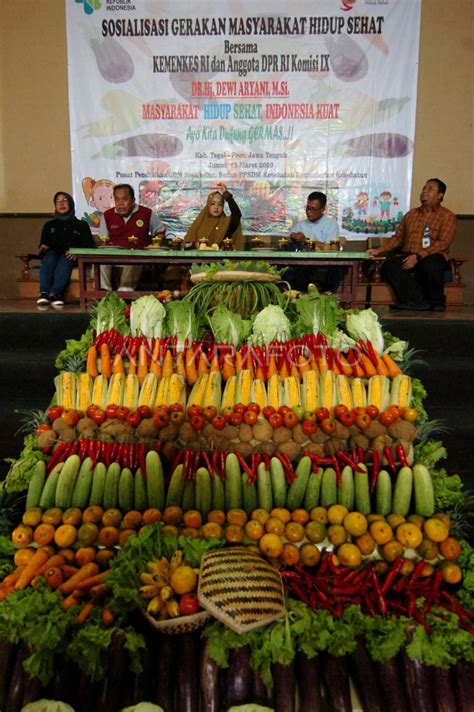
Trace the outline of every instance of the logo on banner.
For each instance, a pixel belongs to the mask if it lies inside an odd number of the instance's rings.
[[[99,10],[101,7],[101,0],[75,0],[76,3],[83,3],[84,12],[89,15],[93,14],[94,10]]]
[[[351,10],[357,1],[358,0],[341,0],[341,9],[345,11]]]

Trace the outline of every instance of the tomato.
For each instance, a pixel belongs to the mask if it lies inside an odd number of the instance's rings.
[[[316,421],[317,420],[316,415],[314,411],[305,410],[303,414],[303,420],[312,420]]]
[[[356,416],[355,420],[355,424],[362,430],[364,430],[369,427],[372,421],[370,417],[367,413],[361,413]]]
[[[229,417],[229,421],[231,425],[237,426],[243,423],[243,413],[241,412],[232,412],[230,416]]]
[[[302,428],[303,432],[307,435],[311,435],[317,432],[318,427],[317,423],[315,419],[305,419],[302,423]]]
[[[61,414],[64,410],[62,406],[56,405],[49,408],[48,407],[47,415],[49,419],[49,420],[53,421],[57,419]]]
[[[247,409],[247,406],[242,403],[238,403],[234,405],[233,410],[235,413],[239,413],[243,414]]]
[[[69,426],[75,426],[79,419],[79,417],[76,410],[72,409],[67,409],[63,410],[60,416],[63,421]]]
[[[155,426],[159,428],[164,427],[169,423],[170,417],[167,413],[154,413],[153,418],[153,422]]]
[[[391,424],[395,421],[395,418],[393,414],[388,410],[381,412],[378,417],[379,422],[384,425],[387,426]]]
[[[367,413],[365,407],[359,406],[358,407],[354,407],[352,410],[352,412],[356,417],[359,415]]]
[[[325,433],[330,435],[334,434],[334,433],[336,429],[336,421],[334,418],[328,417],[322,420],[320,424],[321,429]]]
[[[86,414],[90,419],[92,414],[92,413],[100,407],[95,404],[92,404],[88,406],[86,410]]]
[[[209,405],[205,407],[204,408],[202,412],[202,413],[206,420],[211,421],[218,413],[217,409],[214,405]]]
[[[340,416],[343,414],[346,414],[349,410],[347,406],[343,404],[337,404],[334,408],[333,412],[335,417],[340,420]]]
[[[221,415],[225,415],[228,419],[230,416],[234,411],[232,406],[227,406],[221,410]]]
[[[114,404],[109,404],[105,409],[106,418],[113,419],[117,417],[117,411],[119,407],[118,405]]]
[[[347,413],[343,413],[339,418],[339,422],[346,427],[351,427],[355,422],[356,417],[352,412],[348,411]]]
[[[180,425],[184,420],[184,412],[175,410],[176,411],[172,411],[169,415],[169,421],[175,425]]]
[[[374,405],[370,405],[365,408],[365,412],[373,419],[377,418],[379,414],[379,410],[377,406]]]
[[[142,419],[142,417],[138,411],[131,411],[127,416],[126,421],[130,426],[136,427],[141,423]]]
[[[278,412],[282,417],[283,415],[284,417],[285,413],[292,412],[292,409],[288,406],[284,405],[279,407]]]
[[[79,420],[85,417],[85,415],[84,411],[80,410],[76,410]]]
[[[48,430],[52,430],[51,425],[48,423],[42,423],[37,427],[36,432],[36,434],[39,435]]]
[[[265,406],[262,411],[264,417],[268,419],[270,416],[276,412],[276,409],[272,406]]]
[[[328,408],[322,407],[315,409],[315,414],[318,421],[322,422],[324,420],[328,419],[330,415]]]
[[[166,405],[162,404],[163,405],[155,406],[153,409],[153,415],[160,414],[160,415],[163,414],[167,415],[168,413],[168,408]]]
[[[125,421],[130,411],[129,407],[122,406],[118,406],[116,416],[118,420]]]
[[[103,423],[106,419],[107,418],[106,414],[104,410],[98,407],[97,407],[89,416],[95,423],[99,425]]]
[[[405,407],[403,410],[402,417],[404,420],[412,422],[418,419],[419,415],[418,411],[414,408],[409,407]]]
[[[305,411],[303,406],[299,405],[293,407],[293,412],[297,415],[298,419],[298,421],[302,421],[304,419],[304,415]]]
[[[184,412],[184,408],[182,404],[180,403],[173,403],[168,406],[168,411],[169,413],[176,412]]]
[[[179,603],[180,612],[183,616],[196,614],[199,610],[199,600],[197,594],[193,592],[189,593],[186,593],[181,596]]]
[[[243,415],[243,422],[247,424],[252,425],[256,423],[258,415],[256,411],[252,410],[247,410]]]
[[[213,427],[217,430],[222,430],[226,425],[228,421],[228,419],[225,415],[221,414],[222,415],[216,415],[216,416],[212,418],[211,423]]]
[[[202,414],[195,414],[190,417],[189,422],[192,428],[196,430],[201,430],[205,427],[206,421]]]
[[[187,409],[187,414],[189,418],[193,418],[192,417],[197,415],[201,415],[202,411],[202,409],[199,405],[195,404],[190,406]]]
[[[151,408],[147,405],[142,405],[137,408],[137,412],[143,417],[141,418],[150,418],[152,414],[152,412]]]
[[[297,414],[292,410],[291,410],[283,415],[283,423],[286,427],[291,429],[296,426],[299,422],[299,418]]]
[[[398,405],[390,405],[387,410],[394,415],[394,420],[395,420],[401,417],[403,412],[403,407],[402,407]]]
[[[269,424],[274,428],[282,427],[283,423],[283,417],[280,413],[274,412],[276,413],[271,414],[268,419]]]
[[[251,411],[256,413],[258,415],[260,412],[260,406],[258,403],[252,402],[250,403],[249,403],[247,407],[247,411]]]

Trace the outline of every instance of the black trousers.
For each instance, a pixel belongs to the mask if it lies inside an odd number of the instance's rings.
[[[418,260],[414,268],[409,270],[403,269],[402,264],[407,254],[398,254],[390,255],[383,264],[381,270],[382,279],[390,284],[395,292],[399,303],[428,303],[432,306],[445,306],[444,285],[444,279],[448,264],[443,255],[437,253]]]
[[[345,267],[332,267],[316,269],[310,267],[300,266],[298,267],[290,267],[283,276],[283,279],[287,280],[293,288],[302,291],[306,291],[308,283],[315,282],[320,292],[329,291],[335,293],[341,284],[344,277]]]

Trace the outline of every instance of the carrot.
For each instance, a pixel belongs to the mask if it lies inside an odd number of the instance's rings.
[[[197,381],[198,373],[196,367],[195,359],[195,355],[192,349],[186,349],[185,354],[185,362],[186,380],[189,385],[193,385]]]
[[[139,347],[137,375],[139,384],[142,385],[145,378],[148,373],[148,366],[147,349],[144,343],[142,342]]]
[[[1,583],[0,588],[8,588],[13,585],[15,585],[19,578],[26,565],[27,564],[23,564],[16,567],[16,569],[5,577]]]
[[[377,360],[377,364],[376,369],[378,374],[381,375],[389,376],[389,370],[385,362],[382,357],[378,354],[375,354]]]
[[[77,586],[77,590],[86,590],[91,588],[99,584],[102,584],[104,577],[108,574],[108,570],[97,574],[95,574],[88,578],[80,582]]]
[[[91,601],[85,603],[78,615],[76,619],[78,624],[83,624],[90,616],[95,606],[95,603]]]
[[[274,353],[270,354],[267,370],[267,380],[269,380],[271,376],[278,372],[277,364],[276,359]]]
[[[329,368],[326,356],[323,352],[320,355],[316,357],[318,369],[320,373],[326,372],[330,369]]]
[[[244,368],[243,361],[243,356],[241,351],[237,351],[235,355],[235,370],[236,374],[240,373]]]
[[[61,567],[63,574],[63,576],[68,579],[80,571],[80,568],[66,564],[65,564]]]
[[[168,349],[165,354],[163,361],[162,368],[162,377],[170,377],[174,372],[173,357],[171,351]]]
[[[48,571],[48,569],[56,567],[62,567],[66,562],[64,556],[60,554],[55,554],[48,559],[43,566],[40,567],[36,573],[36,576],[41,576]]]
[[[217,352],[213,357],[210,364],[210,372],[215,372],[220,371],[219,361],[218,359]]]
[[[116,353],[113,360],[112,365],[112,374],[121,373],[125,373],[124,365],[122,357],[120,353]]]
[[[292,363],[291,365],[290,372],[290,376],[294,377],[295,378],[299,381],[301,380],[301,376],[298,368],[296,364]]]
[[[49,553],[40,547],[25,566],[18,579],[15,585],[16,590],[22,590],[31,583],[31,582],[36,575],[39,568],[45,564],[49,557]]]
[[[12,585],[11,586],[7,586],[0,589],[0,601],[1,601],[5,600],[8,596],[8,595],[14,591],[15,591],[15,587],[16,586]]]
[[[111,362],[111,357],[109,348],[107,343],[102,343],[100,346],[101,373],[108,378],[112,375]]]
[[[111,625],[114,621],[114,615],[110,609],[104,607],[102,611],[102,620],[103,624],[107,626]]]
[[[286,359],[283,359],[282,363],[279,370],[279,374],[281,378],[285,378],[289,376],[289,372],[288,365]]]
[[[162,369],[160,359],[160,339],[155,339],[155,340],[152,352],[149,369],[151,373],[153,373],[158,377],[156,378],[161,378],[162,374]]]
[[[335,360],[341,373],[346,376],[352,376],[352,368],[350,364],[347,359],[341,351],[337,351],[336,358]]]
[[[235,363],[232,354],[228,353],[224,355],[223,360],[222,376],[225,382],[231,377],[235,375]]]
[[[81,598],[82,597],[77,596],[74,592],[65,598],[62,603],[62,607],[64,610],[68,610],[74,606],[79,605]]]
[[[205,374],[209,373],[209,365],[208,360],[206,355],[202,350],[199,356],[199,357],[197,369],[199,374]]]
[[[129,356],[128,367],[127,373],[132,375],[137,373],[137,361],[135,356],[130,354]]]
[[[90,597],[92,601],[96,603],[104,599],[108,590],[108,586],[104,583],[95,586],[90,589]]]
[[[319,376],[319,369],[316,356],[313,352],[311,352],[309,358],[310,370],[311,370],[315,371]]]
[[[299,372],[300,378],[302,378],[304,373],[310,370],[310,368],[309,359],[305,356],[301,354],[298,356],[297,363],[297,367]]]
[[[99,374],[97,364],[97,349],[93,344],[89,349],[87,353],[86,371],[91,377],[96,378]]]
[[[81,582],[99,573],[99,566],[94,562],[90,562],[82,567],[58,588],[63,593],[68,594],[73,592]]]
[[[401,368],[398,365],[388,353],[383,353],[382,358],[388,370],[388,374],[390,378],[392,378],[403,373]]]
[[[184,355],[182,351],[180,351],[177,356],[176,361],[176,373],[182,376],[185,380],[186,376],[186,370],[185,366]]]
[[[371,360],[361,351],[359,355],[360,363],[365,375],[369,377],[377,375],[378,371]]]

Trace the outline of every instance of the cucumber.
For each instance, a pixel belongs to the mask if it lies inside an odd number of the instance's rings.
[[[130,511],[134,508],[134,479],[132,471],[128,468],[124,467],[121,472],[119,477],[118,500],[119,509],[124,513]]]
[[[211,481],[212,509],[224,511],[225,507],[225,499],[224,484],[220,477],[215,473]]]
[[[182,502],[182,506],[183,512],[185,512],[196,508],[200,511],[196,503],[197,492],[196,484],[193,480],[189,480],[185,482],[183,489]]]
[[[140,468],[137,468],[134,477],[134,508],[141,512],[145,511],[148,507],[148,499],[147,494],[146,483],[144,479]]]
[[[92,485],[94,469],[94,463],[91,457],[86,457],[81,466],[79,471],[70,502],[70,506],[82,509],[86,508],[88,504]]]
[[[67,458],[61,471],[58,481],[55,494],[55,506],[66,510],[70,505],[73,492],[81,464],[80,456],[76,454],[77,455],[72,455]]]
[[[146,456],[147,490],[148,506],[157,508],[161,511],[163,510],[165,501],[165,491],[163,471],[161,460],[159,455],[155,450],[150,450]]]
[[[282,463],[277,457],[272,457],[271,460],[270,471],[270,475],[273,498],[273,507],[286,507],[287,497],[287,490],[286,479]]]
[[[296,477],[290,485],[287,495],[286,505],[290,512],[302,506],[304,499],[309,478],[311,472],[312,462],[310,456],[303,456],[300,460],[296,468]]]
[[[365,471],[355,471],[354,479],[355,493],[355,507],[357,511],[365,515],[372,511],[370,496],[370,487],[368,474],[366,466],[361,463],[358,465]]]
[[[229,453],[226,458],[225,465],[225,479],[224,483],[225,503],[225,511],[228,511],[233,508],[242,508],[242,497],[241,474],[240,465],[235,454],[236,453]]]
[[[208,469],[204,467],[199,467],[196,473],[196,508],[202,515],[204,521],[206,521],[212,505],[211,478]]]
[[[390,474],[385,470],[381,470],[378,475],[375,487],[376,504],[375,509],[376,513],[379,514],[386,515],[392,512],[392,484]]]
[[[337,480],[335,471],[333,467],[328,467],[323,471],[321,486],[321,506],[327,507],[337,503]]]
[[[433,484],[431,475],[426,466],[420,463],[413,466],[413,480],[415,500],[415,512],[422,516],[428,517],[432,516],[435,510],[435,504]]]
[[[311,472],[308,481],[304,501],[304,508],[309,512],[315,507],[319,505],[321,485],[323,474],[323,469],[319,467],[317,472]]]
[[[258,507],[262,508],[269,512],[273,509],[273,496],[271,484],[271,478],[270,471],[266,469],[264,461],[258,464],[257,473],[257,491]]]
[[[254,508],[255,510],[258,506],[257,489],[255,481],[249,482],[249,476],[245,471],[242,475],[242,489],[243,507],[249,518]]]
[[[59,476],[65,463],[61,462],[54,466],[46,479],[40,498],[39,505],[42,509],[49,509],[55,506],[55,495]]]
[[[338,491],[338,503],[346,507],[348,511],[352,511],[354,507],[355,492],[353,470],[348,464],[343,469],[341,475],[341,485]]]
[[[409,513],[413,487],[413,473],[411,467],[402,467],[399,471],[395,483],[393,497],[393,504],[392,509],[393,513],[398,514],[405,517]]]
[[[182,497],[184,486],[184,474],[183,465],[179,463],[176,467],[171,477],[168,487],[165,503],[165,507],[174,506],[181,506]]]
[[[37,507],[39,503],[46,478],[46,463],[42,460],[38,460],[36,463],[29,483],[26,501],[26,509],[33,507]]]
[[[110,464],[107,470],[106,477],[103,499],[103,505],[104,509],[117,508],[118,504],[119,486],[121,471],[120,465],[115,462]]]
[[[98,462],[94,469],[92,480],[92,485],[89,500],[89,506],[94,505],[102,506],[105,487],[107,469],[104,463]]]

